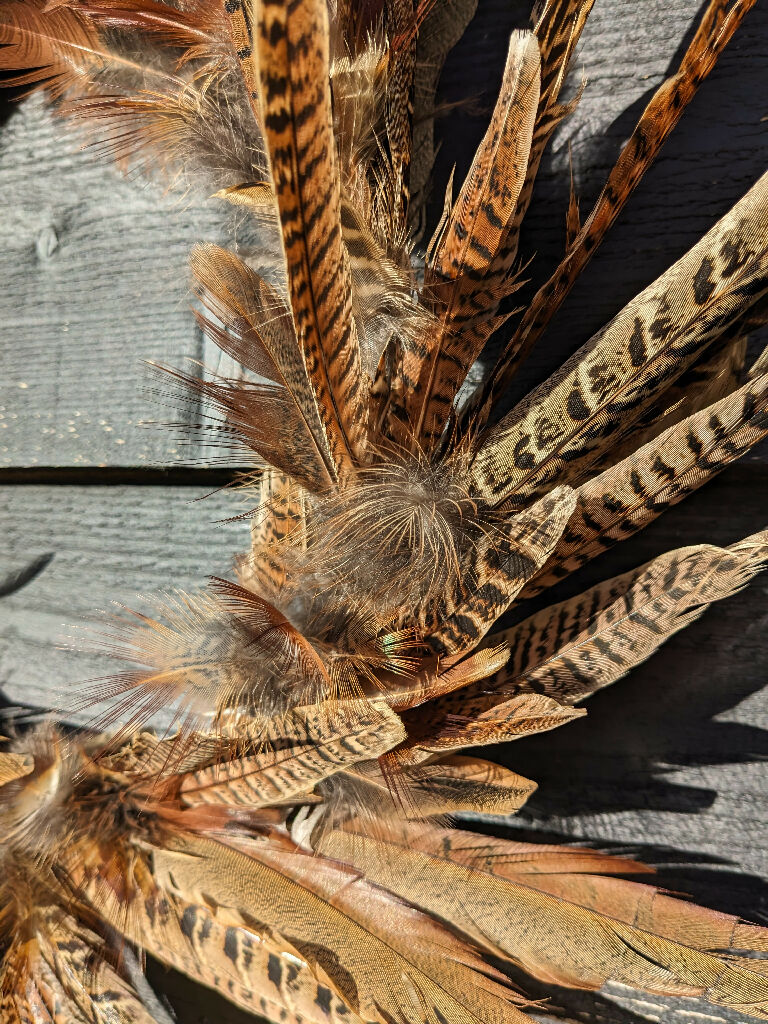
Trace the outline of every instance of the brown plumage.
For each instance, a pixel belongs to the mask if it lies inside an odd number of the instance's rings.
[[[710,606],[744,586],[768,557],[765,531],[724,548],[704,544],[675,551],[503,629],[498,620],[515,601],[540,592],[656,518],[766,435],[766,357],[745,368],[745,336],[768,317],[768,177],[763,177],[701,241],[508,414],[494,414],[500,390],[543,330],[752,3],[711,0],[677,72],[656,92],[583,225],[573,195],[567,213],[568,249],[555,274],[510,321],[502,301],[516,289],[518,234],[545,145],[572,105],[559,99],[569,63],[592,6],[591,0],[542,0],[510,43],[500,96],[470,170],[422,253],[417,247],[433,150],[430,124],[436,75],[454,33],[445,9],[466,21],[472,0],[352,2],[316,0],[0,0],[0,66],[15,84],[36,87],[118,164],[207,189],[280,235],[286,288],[271,287],[239,254],[205,243],[190,257],[200,326],[243,370],[236,380],[173,369],[175,381],[207,398],[214,438],[254,467],[251,548],[236,561],[237,581],[214,579],[201,593],[160,596],[155,617],[127,614],[106,628],[98,641],[131,667],[83,694],[79,707],[109,701],[98,733],[46,726],[12,741],[0,755],[0,1003],[4,1021],[151,1022],[156,1014],[122,952],[136,947],[218,991],[246,1011],[291,1024],[478,1024],[525,1021],[530,1006],[505,973],[512,966],[543,982],[592,990],[611,981],[671,996],[691,995],[768,1020],[767,930],[683,902],[653,886],[618,878],[650,869],[589,851],[510,842],[448,828],[453,812],[509,815],[525,803],[536,783],[468,751],[559,727],[585,714],[582,701],[624,675]],[[501,356],[472,394],[465,387],[470,369],[495,334]],[[158,711],[180,728],[160,737],[144,727]]]

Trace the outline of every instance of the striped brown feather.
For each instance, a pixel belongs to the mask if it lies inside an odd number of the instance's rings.
[[[563,260],[548,281],[539,289],[505,348],[504,354],[495,368],[486,394],[498,398],[504,391],[515,371],[534,345],[588,262],[666,140],[748,11],[754,6],[755,0],[711,0],[676,73],[663,82],[644,111],[628,142],[623,149],[595,205]]]
[[[383,701],[361,702],[331,702],[295,709],[276,723],[269,735],[270,748],[258,754],[229,760],[187,775],[181,786],[182,801],[188,806],[209,803],[245,806],[251,808],[300,802],[323,779],[349,766],[384,754],[404,738],[404,732],[400,720]]]
[[[507,699],[479,684],[476,688],[468,688],[468,692],[457,691],[438,698],[421,709],[405,713],[404,718],[408,739],[389,756],[397,766],[418,764],[433,759],[435,754],[443,755],[471,747],[503,743],[556,728],[584,715],[584,710],[561,704],[553,698],[533,693],[526,693]]]
[[[539,92],[540,61],[535,35],[520,32],[512,34],[500,94],[488,129],[476,153],[472,167],[431,254],[425,282],[427,301],[432,304],[437,323],[427,328],[426,353],[407,404],[416,439],[427,452],[440,435],[448,419],[456,393],[496,324],[494,317],[503,294],[511,263],[497,259],[513,218],[526,171]]]
[[[747,349],[747,338],[738,323],[734,339],[728,340],[732,332],[728,331],[721,338],[717,346],[710,349],[657,398],[642,416],[626,430],[626,438],[619,434],[614,445],[591,466],[591,472],[597,473],[621,461],[661,435],[669,428],[736,391],[745,378],[745,364]]]
[[[697,489],[768,435],[768,374],[764,374],[720,401],[672,427],[632,455],[578,487],[575,510],[557,546],[540,573],[527,586],[521,596],[529,597],[547,588],[647,525],[666,510]]]
[[[406,218],[410,196],[409,189],[412,139],[413,135],[413,98],[418,30],[417,12],[414,0],[386,0],[387,34],[389,41],[389,65],[387,78],[385,122],[390,166],[393,208],[393,227],[400,235],[406,231]]]
[[[134,891],[126,906],[114,894],[92,882],[85,887],[85,895],[116,930],[166,966],[178,970],[193,981],[212,989],[246,1012],[257,1014],[276,1024],[363,1024],[330,989],[315,978],[307,966],[295,956],[285,956],[282,950],[253,928],[236,924],[204,901],[190,902],[157,885],[144,859],[137,859],[134,869]]]
[[[180,836],[174,847],[152,850],[156,880],[188,902],[201,903],[200,892],[230,913],[242,912],[280,936],[288,949],[308,961],[315,971],[325,974],[350,1008],[363,1019],[386,1024],[394,1020],[409,1024],[503,1024],[522,1024],[527,1019],[507,1001],[512,994],[502,983],[502,976],[482,961],[467,944],[438,922],[362,878],[358,870],[270,843],[229,840],[229,845],[202,837]]]
[[[329,76],[328,18],[325,0],[262,0],[256,4],[257,20],[253,40],[257,60],[262,117],[281,222],[291,301],[296,328],[336,466],[343,476],[362,457],[367,427],[365,398],[358,343],[351,307],[351,280],[340,225],[340,188],[333,133]]]
[[[389,813],[387,817],[391,820],[393,808],[397,817],[412,820],[462,812],[503,815],[515,813],[537,788],[535,783],[505,768],[480,758],[457,755],[450,755],[435,762],[399,771],[396,776],[386,773],[378,762],[371,762],[357,766],[350,773],[355,779],[375,788],[376,795]],[[375,806],[372,798],[371,807]]]
[[[44,87],[51,99],[58,99],[74,91],[87,94],[92,88],[91,75],[97,75],[103,67],[101,38],[94,25],[77,11],[67,8],[45,11],[45,0],[7,0],[3,4],[0,26],[0,70],[3,74],[3,85],[16,86]]]
[[[28,774],[33,770],[33,760],[27,755],[22,755],[14,753],[0,752],[0,786],[4,785]]]
[[[265,469],[259,482],[259,504],[251,521],[251,546],[249,552],[239,557],[235,566],[239,584],[275,603],[287,581],[286,547],[296,546],[301,550],[305,545],[307,496],[300,486],[286,475],[276,470]]]
[[[438,602],[427,607],[422,614],[420,624],[425,633],[425,640],[433,652],[441,656],[463,653],[472,649],[488,631],[494,622],[511,604],[528,580],[536,574],[555,546],[573,511],[576,495],[569,487],[555,489],[530,509],[512,517],[488,534],[472,551],[462,568],[462,578],[451,592],[446,592]]]
[[[46,902],[43,893],[38,893],[39,901],[5,953],[0,972],[0,1013],[4,1024],[103,1024],[113,1021],[117,1024],[156,1024],[155,1019],[128,982],[121,976],[104,947],[104,940],[55,902]]]
[[[581,595],[542,611],[510,630],[492,637],[493,642],[509,644],[511,652],[507,666],[482,682],[485,689],[508,693],[537,692],[566,704],[581,701],[599,689],[614,682],[650,656],[667,639],[699,617],[712,602],[726,598],[745,585],[763,565],[768,555],[768,533],[762,532],[724,549],[707,545],[676,550],[659,557],[643,567],[596,586]]]
[[[576,47],[595,0],[545,0],[537,4],[532,15],[533,30],[538,40],[541,57],[541,89],[525,179],[512,225],[504,245],[501,259],[510,265],[518,251],[520,227],[531,200],[536,176],[545,150],[557,126],[576,106],[579,98],[563,103],[558,100]]]
[[[660,387],[667,387],[712,343],[768,292],[768,173],[694,247],[566,362],[559,372],[536,389],[487,434],[479,447],[472,471],[474,486],[489,504],[526,504],[552,480],[575,480],[613,440],[618,430],[637,420],[652,401]]]

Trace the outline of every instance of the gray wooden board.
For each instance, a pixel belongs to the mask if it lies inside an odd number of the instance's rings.
[[[0,554],[0,580],[20,570],[40,554],[55,553],[52,562],[36,579],[2,601],[0,635],[0,687],[9,699],[39,706],[66,706],[74,682],[103,675],[116,665],[105,657],[77,654],[59,647],[66,635],[77,635],[72,626],[97,626],[97,614],[109,610],[112,601],[147,609],[141,598],[172,588],[188,590],[205,585],[207,575],[229,573],[234,555],[249,546],[248,522],[216,523],[243,510],[241,502],[231,494],[216,493],[204,501],[197,501],[206,491],[187,487],[115,487],[23,486],[5,488],[0,496],[0,531],[5,549]]]
[[[197,239],[231,239],[250,253],[254,238],[238,214],[231,220],[218,204],[163,196],[161,189],[124,180],[57,127],[35,97],[15,108],[0,132],[0,362],[0,467],[132,467],[181,465],[207,451],[178,444],[179,433],[140,427],[143,420],[191,421],[198,409],[146,393],[142,359],[179,364],[190,357],[212,362],[187,309],[186,252]],[[591,702],[587,719],[495,752],[513,768],[539,781],[540,789],[509,829],[630,851],[662,866],[662,881],[708,905],[762,920],[768,918],[768,803],[765,681],[768,676],[768,588],[763,578],[671,641],[655,658]],[[137,606],[137,597],[171,585],[191,589],[211,573],[226,573],[233,554],[247,546],[247,524],[215,522],[241,509],[231,494],[191,503],[199,487],[8,486],[0,497],[0,582],[48,551],[55,557],[39,576],[0,603],[0,688],[8,699],[34,705],[70,705],[74,683],[110,670],[103,658],[66,652],[56,645],[69,626],[119,600]],[[767,4],[759,1],[527,365],[509,400],[542,377],[693,243],[768,166]],[[543,165],[520,249],[538,282],[555,263],[563,248],[569,142],[584,216],[650,93],[680,56],[702,4],[697,0],[597,0],[578,57],[589,82],[577,113],[563,125]],[[439,119],[438,194],[454,162],[460,178],[483,131],[501,74],[508,30],[526,23],[528,0],[480,0],[477,17],[445,68],[439,99],[447,104],[472,96],[475,103]],[[671,547],[702,541],[727,543],[765,525],[765,448],[582,575],[582,585],[617,573]],[[640,996],[612,986],[602,995],[556,993],[574,1020],[601,1024],[634,1024],[647,1019],[673,1024],[713,1024],[746,1019],[692,1001]],[[151,979],[168,993],[183,1022],[237,1024],[245,1019],[183,980],[154,967]],[[275,243],[266,239],[259,259],[271,268]],[[576,591],[576,580],[563,584],[554,599]]]
[[[0,135],[0,279],[0,367],[0,466],[119,466],[172,465],[199,458],[204,449],[189,443],[183,429],[150,427],[148,423],[191,423],[199,419],[200,408],[145,365],[149,360],[187,370],[195,359],[216,370],[218,357],[204,340],[191,312],[187,260],[192,246],[200,241],[237,242],[250,254],[254,235],[243,215],[221,201],[164,192],[159,185],[123,178],[114,167],[82,149],[80,136],[65,132],[38,95],[13,110]],[[265,241],[256,257],[256,265],[274,266],[274,236],[271,251]]]
[[[180,432],[141,428],[145,420],[193,422],[199,410],[175,397],[161,400],[147,391],[159,385],[141,366],[148,358],[180,366],[190,357],[211,361],[188,310],[186,256],[195,240],[233,238],[250,252],[254,240],[240,213],[227,218],[220,202],[165,197],[159,187],[124,180],[53,123],[39,98],[30,98],[13,111],[0,136],[0,194],[4,197],[0,230],[0,357],[4,370],[0,391],[0,466],[124,466],[176,464],[209,456],[206,447],[179,445]],[[765,92],[768,7],[757,4],[553,325],[513,389],[510,399],[549,371],[698,239],[747,189],[768,165]],[[576,113],[562,125],[544,162],[521,245],[523,258],[536,257],[526,273],[539,282],[562,253],[569,184],[568,153],[572,151],[576,185],[585,216],[611,164],[649,95],[679,58],[681,42],[689,40],[700,0],[601,0],[588,23],[575,67],[587,76],[587,87]],[[445,105],[472,97],[473,103],[439,119],[435,195],[439,203],[452,165],[460,178],[484,129],[501,73],[508,31],[527,22],[528,0],[483,0],[464,40],[448,60],[439,98]],[[262,258],[271,265],[275,241],[262,235]]]

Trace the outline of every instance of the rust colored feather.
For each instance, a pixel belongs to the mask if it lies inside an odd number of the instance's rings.
[[[316,390],[319,408],[338,470],[343,475],[363,456],[366,422],[360,355],[351,306],[351,280],[341,234],[340,185],[335,155],[329,84],[328,24],[325,3],[320,0],[266,0],[257,7],[259,25],[252,38],[258,66],[262,116],[281,221],[293,313],[300,342],[306,354],[307,369]]]
[[[538,291],[505,349],[505,353],[495,369],[491,385],[492,393],[497,396],[502,393],[516,369],[529,352],[596,250],[699,88],[710,72],[744,17],[754,5],[755,0],[711,0],[676,73],[663,83],[650,101],[618,159],[597,201],[563,260],[552,276]]]
[[[410,414],[419,443],[428,446],[436,441],[449,417],[453,400],[466,375],[495,326],[494,318],[512,261],[497,259],[512,223],[526,171],[539,93],[540,62],[535,36],[519,32],[511,38],[502,87],[489,128],[478,149],[471,169],[430,257],[426,286],[427,294],[434,304],[438,327],[429,334],[423,364],[414,383]]]

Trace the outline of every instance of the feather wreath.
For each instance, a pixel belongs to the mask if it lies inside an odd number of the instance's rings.
[[[768,556],[768,532],[723,548],[703,544],[674,551],[499,632],[497,622],[516,600],[541,592],[691,493],[768,433],[768,375],[764,357],[745,367],[745,334],[768,319],[768,174],[705,237],[514,409],[499,416],[499,398],[755,0],[711,0],[677,70],[652,97],[583,226],[572,203],[564,260],[509,326],[506,299],[518,288],[517,241],[541,157],[555,127],[572,108],[560,92],[592,0],[538,0],[529,30],[512,34],[499,98],[466,180],[421,254],[414,243],[431,162],[430,95],[455,27],[446,28],[446,4],[336,0],[1,0],[0,63],[7,83],[39,89],[122,166],[199,184],[276,229],[283,243],[286,288],[277,291],[235,253],[206,243],[191,254],[200,324],[244,368],[237,380],[174,374],[219,410],[211,430],[261,469],[250,551],[237,562],[237,582],[215,579],[205,592],[160,598],[156,617],[126,614],[103,641],[129,667],[83,699],[112,701],[101,734],[46,725],[8,744],[0,759],[0,1004],[3,1022],[152,1022],[154,1012],[125,967],[124,951],[135,946],[273,1022],[449,1024],[525,1021],[530,1004],[504,971],[512,966],[543,982],[594,990],[611,980],[660,994],[703,996],[715,1005],[768,1019],[768,931],[619,876],[649,871],[638,863],[584,850],[513,842],[449,828],[446,817],[460,810],[505,816],[521,806],[536,785],[469,750],[555,728],[583,714],[582,700],[620,678],[708,607],[744,586]],[[495,336],[505,339],[484,380],[467,395],[468,372]],[[162,737],[144,727],[159,709],[175,714],[179,732]],[[473,4],[450,7],[463,24]]]

